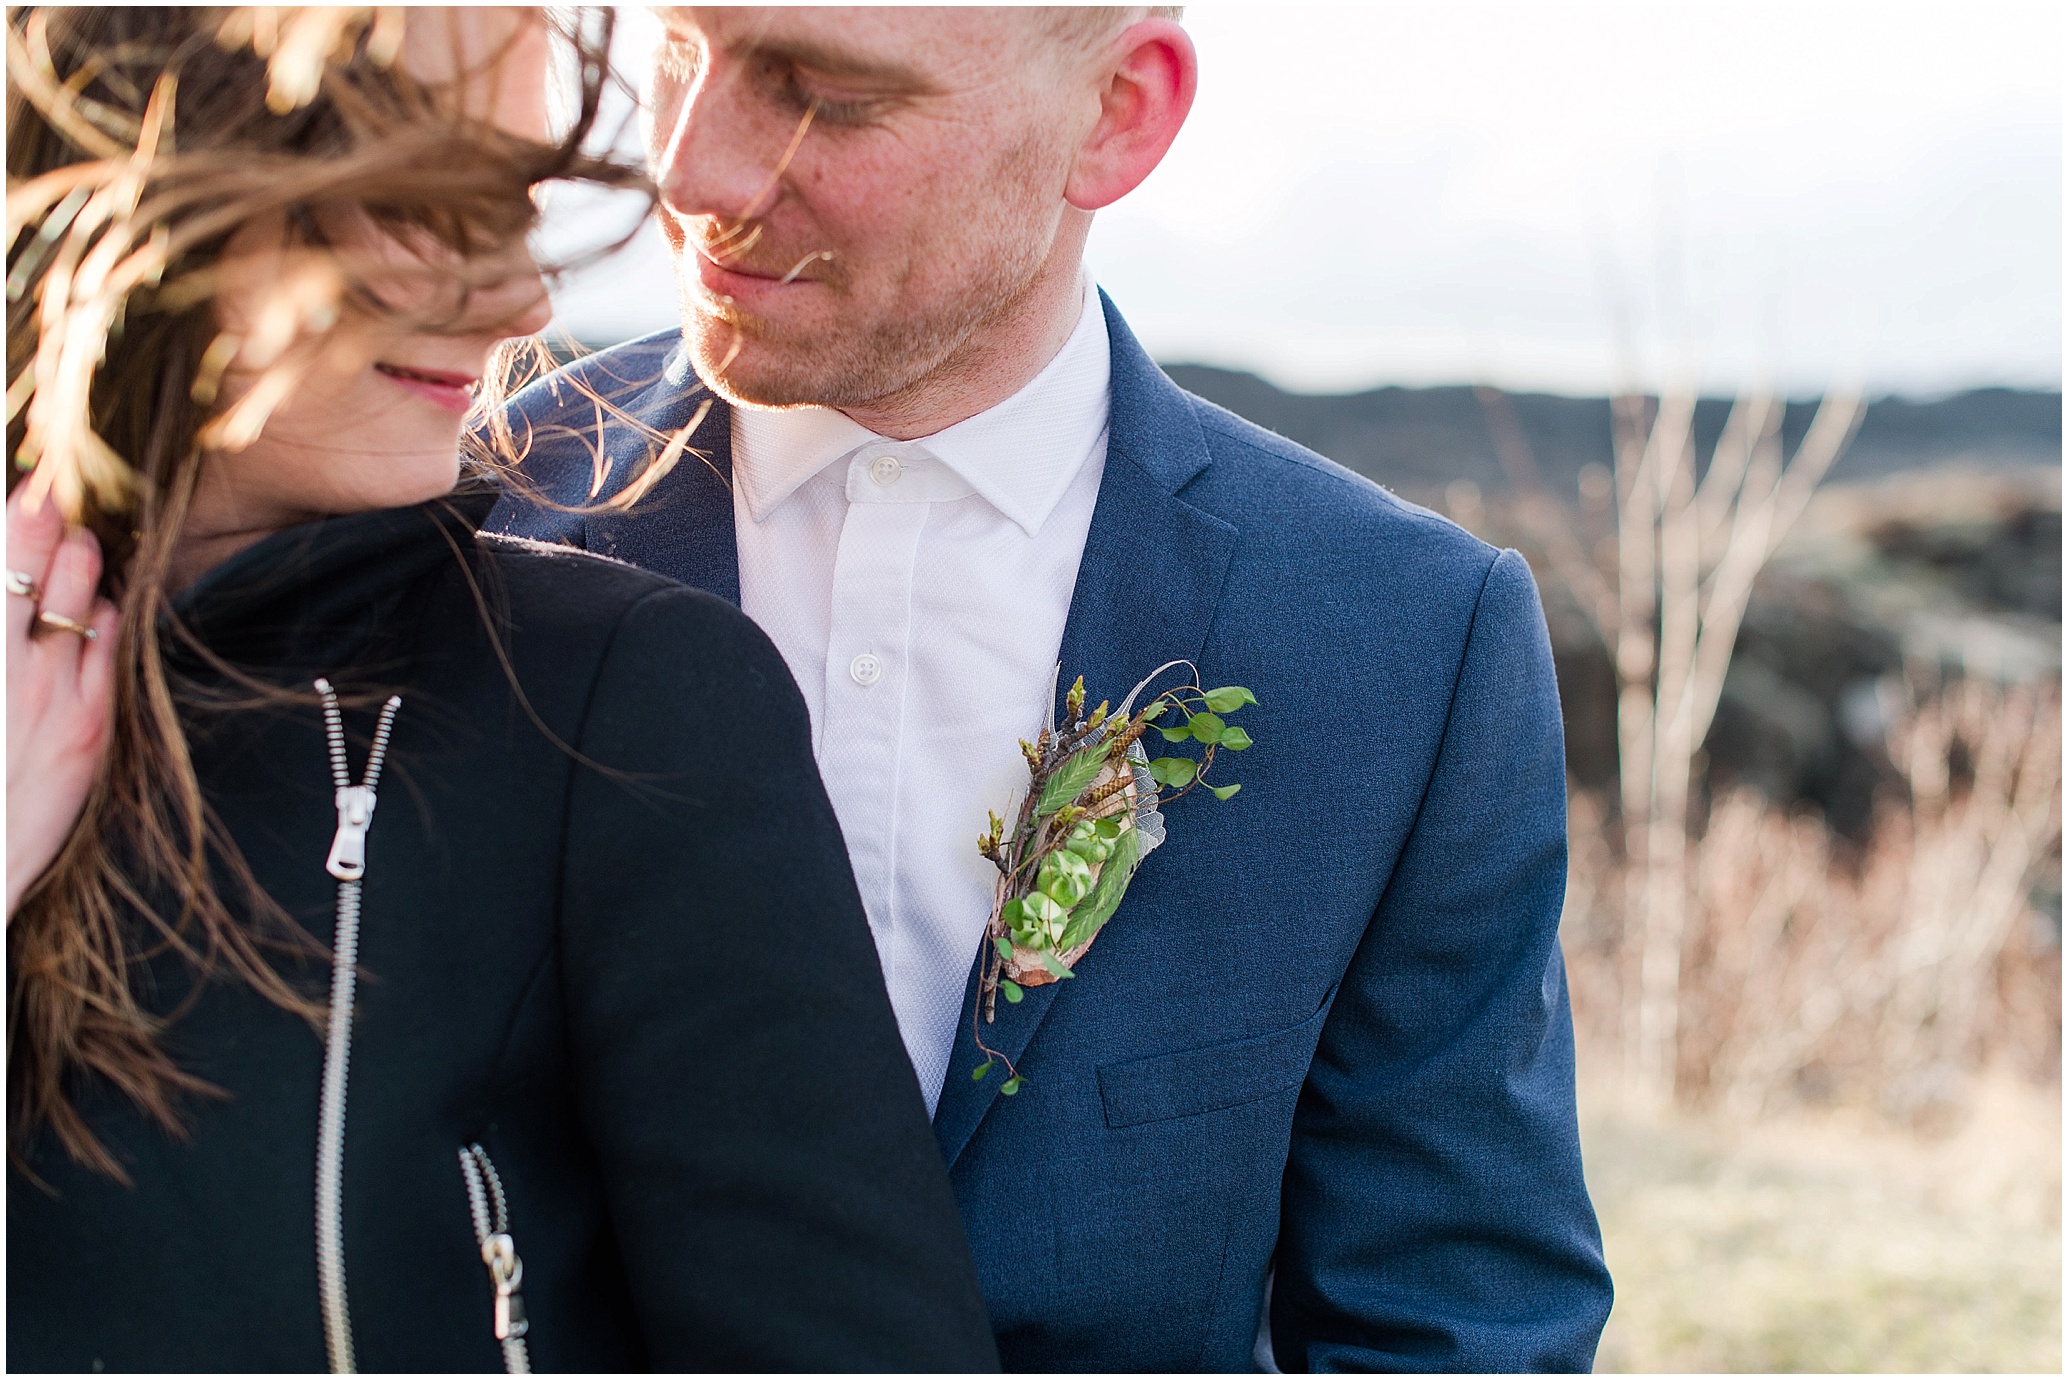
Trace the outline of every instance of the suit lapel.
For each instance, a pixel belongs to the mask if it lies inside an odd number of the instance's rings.
[[[1179,492],[1212,463],[1199,422],[1184,394],[1150,360],[1102,292],[1112,352],[1111,420],[1105,469],[1073,596],[1060,654],[1064,683],[1082,673],[1092,699],[1118,701],[1157,666],[1176,658],[1199,659],[1237,539],[1234,527],[1184,502]],[[1004,1071],[995,1069],[979,1082],[971,1074],[984,1060],[971,1035],[978,971],[973,964],[956,1043],[935,1115],[936,1136],[951,1167],[995,1101]],[[1074,1001],[1098,1000],[1100,951],[1094,947],[1075,978],[1031,989],[1017,1006],[999,1000],[994,1024],[979,1026],[984,1043],[1017,1064],[1053,1006],[1070,990]],[[1125,924],[1130,905],[1113,922]]]
[[[659,432],[670,433],[691,422],[707,398],[713,403],[674,468],[629,512],[592,513],[585,522],[587,549],[648,569],[717,595],[738,606],[740,593],[731,473],[730,407],[722,400],[713,398],[690,375],[675,383],[674,359],[643,402],[625,409]],[[653,442],[634,428],[617,426],[606,433],[611,436],[611,487],[616,488],[637,472]]]

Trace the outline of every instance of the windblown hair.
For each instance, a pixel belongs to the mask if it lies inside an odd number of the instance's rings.
[[[321,951],[266,895],[203,798],[179,716],[193,692],[165,665],[160,628],[177,628],[165,583],[206,449],[247,444],[307,367],[309,341],[344,331],[343,321],[395,313],[321,229],[336,215],[362,216],[403,244],[436,249],[435,271],[464,297],[518,246],[535,221],[532,188],[554,177],[646,188],[643,171],[584,152],[609,75],[609,11],[549,22],[576,60],[573,118],[554,142],[531,142],[495,125],[466,101],[469,82],[494,79],[498,58],[435,85],[412,78],[398,59],[407,20],[403,8],[14,7],[7,24],[8,484],[96,532],[106,556],[103,592],[118,605],[111,735],[82,816],[51,867],[25,895],[8,929],[9,1148],[18,1163],[28,1137],[47,1130],[77,1162],[127,1181],[74,1103],[82,1087],[99,1079],[173,1134],[182,1133],[181,1095],[213,1091],[165,1053],[164,1024],[138,997],[143,964],[170,951],[207,979],[241,980],[279,1007],[313,1017],[322,1010],[280,973],[280,955]],[[244,337],[223,331],[214,298],[228,242],[249,227],[280,227],[289,267]],[[258,379],[219,404],[225,369],[234,362]]]

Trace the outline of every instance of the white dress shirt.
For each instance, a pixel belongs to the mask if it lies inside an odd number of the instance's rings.
[[[1044,722],[1071,598],[1104,467],[1110,396],[1110,345],[1098,297],[1088,281],[1080,321],[1059,354],[1017,394],[987,411],[918,441],[886,441],[830,407],[732,411],[735,514],[742,607],[774,640],[810,707],[816,757],[843,831],[904,1042],[931,1112],[939,1098],[972,965],[991,909],[997,870],[975,850],[989,810],[1008,818],[1028,778],[1017,740],[1034,737]]]

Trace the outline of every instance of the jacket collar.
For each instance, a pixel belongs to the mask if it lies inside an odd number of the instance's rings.
[[[1061,650],[1062,681],[1083,674],[1092,699],[1118,699],[1159,665],[1175,658],[1200,659],[1238,536],[1233,526],[1185,502],[1181,492],[1214,463],[1189,398],[1149,358],[1103,291],[1100,296],[1111,346],[1112,388],[1110,434],[1104,475],[1080,567]],[[977,982],[974,964],[957,1038],[933,1124],[944,1155],[951,1167],[994,1104],[1003,1078],[995,1071],[979,1083],[971,1075],[981,1061],[971,1035]],[[1020,1004],[998,1003],[995,1022],[983,1029],[985,1043],[1019,1064],[1052,1006],[1111,999],[1112,986],[1102,980],[1099,950],[1093,949],[1072,979],[1029,989]],[[1143,902],[1154,890],[1163,856],[1154,854],[1144,863],[1117,924],[1146,920]],[[1040,1103],[1039,1070],[1032,1070],[1020,1102]]]
[[[613,491],[641,471],[654,444],[651,433],[672,434],[695,421],[688,447],[668,474],[628,512],[592,511],[583,518],[583,545],[590,551],[619,559],[718,595],[737,606],[740,598],[732,482],[731,410],[723,401],[710,396],[690,370],[685,352],[678,343],[655,378],[620,406],[643,426],[605,426],[603,432]]]
[[[170,657],[188,671],[200,671],[200,659],[170,625],[173,619],[217,656],[249,668],[290,669],[341,665],[400,650],[390,646],[400,632],[390,614],[422,575],[467,551],[500,491],[490,482],[466,482],[446,496],[423,504],[319,519],[274,533],[215,566],[172,600],[171,619],[160,621]]]

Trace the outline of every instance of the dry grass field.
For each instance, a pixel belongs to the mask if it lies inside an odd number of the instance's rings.
[[[2062,1369],[2061,1104],[2054,1092],[2008,1075],[1981,1080],[1962,1124],[1933,1138],[1903,1131],[1867,1113],[1801,1110],[1745,1126],[1686,1112],[1644,1114],[1619,1101],[1609,1080],[1582,1083],[1582,1116],[1588,1171],[1619,1296],[1596,1365],[1609,1372],[2058,1372]]]

